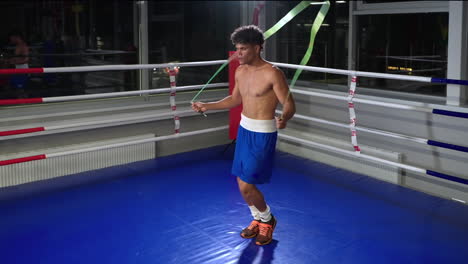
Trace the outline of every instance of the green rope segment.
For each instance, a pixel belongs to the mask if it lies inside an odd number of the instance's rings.
[[[281,19],[272,27],[264,33],[264,37],[265,41],[267,39],[273,35],[286,24],[306,8],[309,6],[312,1],[302,1],[292,9]],[[191,101],[193,103],[196,99],[206,87],[229,63],[232,58],[232,57],[227,60],[228,61],[221,65],[220,67],[208,81],[200,90],[194,97]]]

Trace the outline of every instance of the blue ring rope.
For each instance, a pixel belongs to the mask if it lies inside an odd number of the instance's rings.
[[[435,114],[444,115],[448,116],[464,118],[468,118],[468,113],[465,113],[452,111],[437,109],[433,109],[432,113]]]
[[[431,78],[431,83],[440,83],[451,84],[468,85],[468,80],[458,80],[454,79],[438,78]]]
[[[432,140],[428,140],[427,144],[430,145],[434,146],[441,147],[454,150],[465,152],[468,152],[468,147],[461,146],[453,144],[445,143],[437,141]]]
[[[433,171],[429,170],[426,170],[426,174],[429,175],[433,176],[447,180],[460,183],[467,185],[468,185],[468,179],[465,179],[449,175]]]

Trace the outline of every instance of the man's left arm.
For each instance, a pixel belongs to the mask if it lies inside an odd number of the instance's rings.
[[[295,103],[292,95],[289,90],[284,73],[279,69],[275,67],[272,81],[273,79],[273,89],[279,101],[283,107],[283,112],[280,118],[277,118],[277,127],[281,129],[286,127],[287,121],[292,118],[296,111]]]

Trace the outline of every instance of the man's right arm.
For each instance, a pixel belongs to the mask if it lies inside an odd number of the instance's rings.
[[[214,110],[229,109],[237,106],[241,104],[242,102],[241,96],[238,87],[237,74],[237,70],[236,72],[236,84],[233,90],[232,94],[219,101],[215,102],[210,102],[206,103],[198,102],[192,103],[192,109],[195,111],[200,112],[204,112],[210,110]]]

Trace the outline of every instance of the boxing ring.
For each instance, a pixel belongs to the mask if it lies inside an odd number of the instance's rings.
[[[11,195],[3,195],[0,204],[0,255],[3,263],[287,263],[463,263],[468,256],[468,208],[463,203],[441,198],[281,151],[277,155],[271,184],[260,187],[278,220],[272,244],[262,247],[240,237],[239,232],[250,220],[250,215],[238,191],[235,178],[229,174],[234,150],[225,144],[196,150],[33,182],[6,184],[0,191]],[[66,102],[158,94],[169,95],[168,109],[163,113],[57,125],[29,127],[20,126],[0,131],[0,141],[38,136],[42,133],[60,133],[64,129],[77,129],[99,125],[116,126],[122,122],[159,122],[163,119],[170,120],[172,133],[101,146],[88,147],[67,151],[12,157],[0,160],[1,177],[7,177],[8,168],[25,164],[38,164],[44,160],[139,144],[146,144],[168,140],[176,141],[198,135],[224,131],[227,137],[229,127],[236,124],[208,127],[213,112],[208,112],[206,117],[180,106],[176,100],[176,92],[226,87],[227,83],[176,87],[176,77],[178,68],[225,64],[227,60],[165,64],[92,66],[0,70],[0,74],[11,74],[127,70],[166,68],[170,79],[169,88],[98,94],[55,97],[0,100],[0,112],[12,105]],[[341,96],[295,88],[290,91],[296,97],[316,97],[343,101],[349,113],[349,123],[342,123],[299,113],[291,120],[338,127],[350,130],[349,146],[343,149],[287,134],[289,129],[279,132],[279,140],[296,144],[298,148],[311,147],[317,151],[349,156],[419,174],[424,177],[465,187],[468,183],[467,175],[457,175],[373,156],[358,144],[358,131],[464,153],[468,152],[468,147],[429,138],[412,136],[358,125],[360,119],[355,107],[360,104],[418,112],[466,121],[467,113],[429,107],[383,102],[359,98],[358,77],[388,78],[410,81],[467,84],[466,81],[352,71],[278,63],[273,63],[279,67],[345,75],[350,77],[349,91]],[[206,128],[186,131],[183,124],[186,118],[194,118]]]

